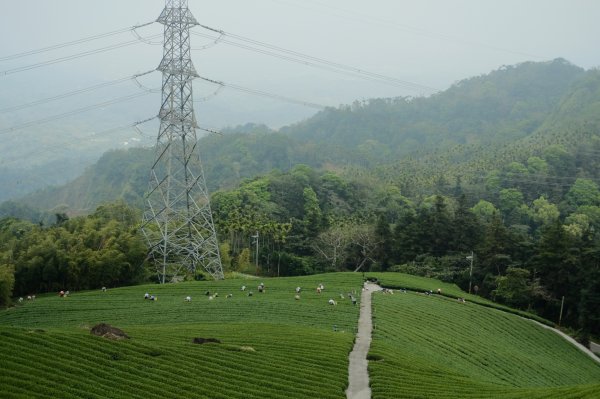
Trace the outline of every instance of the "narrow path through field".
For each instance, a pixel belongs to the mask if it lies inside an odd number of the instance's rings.
[[[358,331],[354,347],[349,357],[349,385],[346,394],[347,399],[371,399],[371,391],[369,386],[368,365],[367,356],[371,341],[372,328],[371,305],[371,294],[382,289],[378,285],[367,283],[364,290],[361,295],[360,308],[360,315],[358,323]]]
[[[592,342],[590,344],[590,348],[592,352],[600,354],[600,345],[596,343]]]
[[[595,355],[592,351],[581,344],[571,337],[559,330],[543,324],[533,320],[532,321],[545,328],[551,330],[560,335],[565,339],[574,345],[580,350],[593,359],[600,364],[600,358]]]

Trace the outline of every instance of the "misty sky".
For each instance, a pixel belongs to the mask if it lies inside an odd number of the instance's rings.
[[[600,0],[425,0],[413,1],[391,0],[189,0],[189,7],[200,23],[235,34],[288,49],[441,90],[459,80],[523,61],[542,61],[562,57],[586,69],[600,66],[600,52],[598,48]],[[426,90],[413,90],[384,83],[369,81],[285,61],[221,43],[206,49],[193,51],[193,59],[199,74],[215,80],[329,106],[337,106],[358,99],[427,94]],[[3,0],[0,18],[0,57],[104,33],[155,20],[164,6],[164,0]],[[161,45],[139,44],[70,61],[3,76],[2,71],[132,40],[130,32],[17,60],[0,61],[0,106],[7,107],[155,69],[162,55]],[[276,127],[303,119],[314,113],[315,109],[225,89],[207,101],[197,104],[198,119],[207,126],[219,127],[247,122],[261,122]],[[93,103],[136,92],[137,87],[130,85],[108,89],[83,98],[55,102],[21,114],[0,115],[0,122],[5,127],[41,117],[63,113],[86,104],[86,97]],[[117,126],[155,115],[158,110],[159,98],[156,94],[110,106],[102,116],[102,126]],[[217,89],[214,85],[195,82],[195,98],[209,96]],[[161,34],[163,26],[155,24],[137,31],[143,36]],[[160,74],[156,72],[144,78],[144,84],[152,88],[160,86]],[[194,34],[192,47],[201,48],[211,41]],[[88,119],[76,117],[78,125],[94,124],[91,113]],[[214,34],[196,26],[194,32]],[[69,118],[52,124],[69,124]]]

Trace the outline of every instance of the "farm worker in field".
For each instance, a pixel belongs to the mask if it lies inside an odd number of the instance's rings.
[[[331,305],[335,305],[334,306],[338,304],[332,299],[329,299],[328,303]]]
[[[356,297],[352,296],[351,299],[353,305],[356,305],[357,301]]]
[[[65,293],[65,292],[61,290],[59,293],[60,298],[61,297],[64,297]]]
[[[106,292],[107,289],[104,285],[102,288],[102,292]]]
[[[145,293],[144,295],[144,299],[149,299],[150,297],[149,293]]]
[[[323,290],[324,290],[324,285],[321,283],[319,286],[320,289]]]
[[[321,292],[321,288],[319,287],[318,286],[316,290],[317,294],[320,294]]]
[[[210,296],[210,292],[208,291],[206,291],[205,294],[206,296]]]
[[[298,295],[301,291],[301,287],[297,286],[299,287],[296,287],[296,292]]]
[[[260,282],[262,283],[258,286],[258,291],[259,293],[263,293],[264,291],[264,287],[265,289],[264,283]]]
[[[246,290],[246,286],[244,284],[241,288],[241,291],[245,291]]]
[[[253,296],[253,292],[251,291],[249,291],[248,295],[249,297]]]
[[[438,288],[437,290],[437,294],[441,294],[442,292],[441,288]]]
[[[187,296],[185,299],[186,302],[191,302],[191,296]]]
[[[295,300],[300,300],[300,295],[296,294],[295,296]]]

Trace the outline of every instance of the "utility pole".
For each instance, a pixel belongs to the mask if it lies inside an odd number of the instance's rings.
[[[256,235],[251,236],[254,240],[253,242],[256,246],[255,263],[256,271],[257,276],[258,274],[258,267],[259,241],[259,234],[257,230],[255,234]]]
[[[470,271],[469,286],[468,293],[471,294],[472,285],[472,281],[473,267],[474,255],[473,251],[471,251],[471,255],[466,257],[467,260],[470,260]]]
[[[154,260],[160,283],[179,280],[182,269],[194,272],[199,268],[203,269],[215,279],[223,279],[223,273],[207,188],[198,150],[198,143],[195,130],[197,126],[193,105],[192,82],[198,75],[191,60],[190,37],[190,28],[199,24],[188,8],[188,0],[166,0],[166,5],[157,21],[164,25],[164,44],[162,61],[157,69],[162,72],[162,100],[159,114],[160,126],[155,149],[155,157],[150,171],[149,188],[145,197],[146,205],[142,222],[142,230],[149,248],[148,258]]]
[[[559,328],[561,325],[562,317],[563,313],[564,301],[565,297],[563,295],[562,297],[560,311],[558,325]]]

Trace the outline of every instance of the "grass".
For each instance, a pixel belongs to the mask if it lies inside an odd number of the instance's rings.
[[[318,276],[256,280],[244,280],[240,279],[204,282],[187,282],[163,285],[144,285],[108,290],[104,293],[97,291],[73,293],[68,298],[61,298],[55,295],[29,302],[0,314],[0,324],[30,328],[41,327],[69,328],[94,325],[103,322],[122,327],[153,324],[158,325],[169,325],[199,323],[268,323],[301,325],[330,330],[336,324],[340,330],[353,331],[356,325],[358,313],[357,307],[352,306],[349,300],[339,301],[339,306],[331,307],[327,302],[329,298],[338,299],[341,292],[346,296],[349,291],[361,289],[361,277],[357,274],[338,273]],[[296,286],[304,287],[299,302],[294,299]],[[142,298],[146,292],[158,297],[158,301],[147,301]],[[319,283],[325,283],[325,291],[319,295],[314,290]],[[257,286],[262,280],[266,285],[266,293],[258,293]],[[206,291],[220,295],[212,301],[205,295]],[[187,295],[193,297],[190,303],[183,302]],[[242,285],[248,286],[245,292],[239,291]],[[253,291],[253,297],[247,297],[248,291]],[[227,294],[232,294],[232,298],[226,298]]]
[[[361,278],[355,274],[331,274],[324,276],[272,279],[265,279],[266,293],[259,294],[256,287],[260,281],[239,279],[214,282],[193,282],[162,286],[154,285],[121,288],[112,290],[75,293],[68,297],[49,296],[0,313],[0,352],[4,354],[0,367],[0,391],[3,397],[138,398],[343,398],[347,382],[348,354],[352,348],[359,307],[339,298],[339,294],[361,288]],[[88,328],[102,321],[123,329],[132,339],[113,341],[90,335]],[[222,344],[192,345],[193,337],[218,338]],[[158,301],[143,300],[145,291],[158,296]],[[299,301],[294,299],[296,285],[304,288]],[[322,281],[326,290],[319,296],[314,289]],[[205,291],[220,293],[216,299],[208,300]],[[334,307],[327,303],[329,298],[338,299],[338,305]],[[187,295],[192,295],[192,303],[183,302]],[[249,286],[245,292],[239,291],[242,285]],[[246,296],[249,290],[255,291],[252,297]]]
[[[272,279],[231,279],[215,282],[186,282],[173,285],[150,285],[74,293],[66,298],[48,294],[0,313],[0,397],[5,398],[311,398],[346,398],[348,355],[353,345],[359,309],[348,300],[347,293],[361,288],[361,275],[357,273],[335,273],[326,275]],[[476,305],[469,298],[465,305],[447,297],[397,293],[393,295],[374,294],[374,335],[369,360],[373,398],[521,398],[596,398],[600,389],[600,367],[555,334],[518,317]],[[467,296],[456,288],[428,279],[390,273],[377,275],[382,283],[420,290],[442,288],[448,295]],[[122,329],[132,338],[114,341],[90,335],[89,329],[101,321]],[[193,337],[218,338],[222,343],[192,344]],[[143,300],[144,292],[159,296],[157,301]],[[294,299],[296,286],[304,287],[299,301]],[[326,286],[321,295],[314,291],[319,282]],[[267,291],[258,294],[257,286],[263,280]],[[329,297],[338,300],[338,306],[328,305]],[[205,291],[220,295],[211,301]],[[183,301],[190,294],[192,302]]]
[[[398,289],[403,288],[413,291],[422,292],[431,290],[436,294],[438,288],[442,290],[442,295],[452,298],[465,298],[467,301],[476,303],[483,306],[493,308],[534,320],[553,327],[554,323],[534,314],[508,307],[486,299],[477,295],[469,294],[461,290],[458,286],[435,279],[401,273],[368,273],[367,278],[376,278],[382,286],[387,288]]]
[[[374,334],[370,354],[376,360],[369,363],[373,398],[525,398],[600,398],[600,365],[566,342],[552,331],[543,329],[531,322],[511,314],[495,312],[473,303],[462,304],[453,299],[410,292],[391,295],[375,294],[373,301],[374,311]]]

